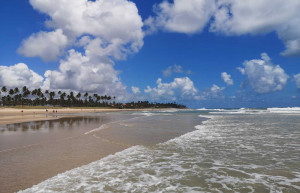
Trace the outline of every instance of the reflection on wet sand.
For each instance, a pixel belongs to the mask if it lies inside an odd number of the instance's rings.
[[[13,132],[24,131],[22,132],[31,131],[39,131],[41,130],[46,131],[54,129],[66,129],[64,128],[72,129],[76,128],[80,126],[84,126],[92,124],[100,124],[104,121],[104,117],[102,116],[85,116],[81,117],[74,117],[64,118],[53,120],[40,121],[10,124],[2,126],[0,126],[0,132]]]
[[[14,192],[31,186],[56,174],[91,162],[113,153],[117,152],[125,148],[117,144],[113,144],[96,138],[91,135],[85,135],[86,132],[99,127],[104,124],[118,120],[125,120],[137,116],[132,114],[120,113],[112,114],[102,113],[96,113],[94,114],[86,114],[79,117],[71,117],[52,120],[12,124],[0,126],[1,130],[0,135],[0,193]]]

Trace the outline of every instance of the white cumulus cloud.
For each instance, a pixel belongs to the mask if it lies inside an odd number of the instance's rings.
[[[54,0],[50,1],[40,0],[30,0],[31,5],[37,10],[50,16],[50,18],[46,23],[49,28],[62,29],[71,41],[83,35],[88,35],[92,37],[92,39],[97,38],[101,40],[101,44],[99,46],[105,47],[111,44],[118,45],[117,48],[127,52],[137,52],[143,45],[143,40],[144,34],[142,30],[143,23],[136,6],[134,3],[126,0],[98,0],[94,1],[84,0],[69,1],[61,0]]]
[[[243,64],[244,68],[238,68],[241,72],[242,74],[247,75],[247,81],[255,92],[260,94],[272,92],[277,91],[281,91],[284,87],[286,84],[289,77],[282,68],[278,65],[274,65],[269,57],[266,53],[262,53],[261,55],[261,59],[254,59],[249,61],[245,61]]]
[[[163,83],[161,78],[158,79],[156,83],[157,83],[156,87],[152,88],[149,85],[144,91],[149,94],[152,100],[190,100],[195,99],[196,96],[197,98],[197,92],[198,92],[194,85],[193,81],[191,80],[187,77],[182,77],[184,78],[175,78],[173,82],[167,83]]]
[[[215,1],[211,0],[175,0],[172,3],[165,1],[155,6],[155,10],[156,16],[154,17],[150,17],[144,22],[149,26],[152,31],[157,27],[167,31],[183,33],[190,34],[198,32],[201,32],[211,17],[214,12],[216,6]]]
[[[226,84],[227,85],[233,85],[233,80],[231,79],[231,75],[225,72],[223,72],[222,71],[221,76],[223,80]]]
[[[211,32],[219,33],[227,35],[240,35],[249,34],[253,35],[262,34],[266,34],[272,32],[276,32],[278,36],[283,42],[286,48],[281,54],[286,56],[291,55],[300,55],[300,1],[298,0],[261,0],[257,1],[251,0],[174,0],[172,1],[164,1],[154,7],[155,16],[150,17],[145,21],[145,25],[148,26],[149,33],[155,31],[158,29],[162,29],[166,31],[190,34],[200,33],[205,26],[209,26]]]
[[[176,64],[172,66],[168,66],[164,71],[163,69],[163,75],[166,77],[172,76],[171,75],[176,73],[177,74],[190,74],[192,73],[191,70],[186,70],[188,71],[183,70],[183,67],[180,65],[176,65]]]
[[[298,89],[299,88],[300,90],[300,73],[295,75],[294,74],[294,79],[296,83]]]
[[[90,57],[82,54],[74,50],[70,50],[67,59],[60,62],[59,70],[49,71],[51,70],[46,71],[45,76],[46,79],[43,86],[44,89],[70,89],[78,91],[89,92],[96,92],[103,95],[105,94],[109,95],[116,96],[120,99],[124,98],[127,94],[126,90],[126,86],[124,86],[118,76],[119,72],[113,68],[113,62],[109,63],[108,61],[100,61],[96,58]]]
[[[141,92],[139,88],[134,86],[131,87],[133,93],[136,94],[140,94]]]
[[[201,93],[200,98],[201,99],[217,99],[224,98],[224,94],[223,92],[225,88],[226,87],[220,87],[217,85],[213,84],[212,87],[207,89]]]
[[[127,55],[138,52],[143,45],[144,33],[142,29],[143,25],[142,19],[135,4],[127,0],[94,0],[96,1],[84,0],[69,1],[63,0],[29,0],[34,9],[49,16],[49,19],[45,22],[47,28],[55,30],[52,32],[39,32],[32,35],[24,41],[18,51],[26,56],[37,56],[47,60],[55,59],[63,53],[67,54],[59,64],[59,69],[55,70],[49,70],[44,73],[45,79],[43,86],[44,89],[71,89],[77,91],[85,91],[118,96],[119,100],[125,99],[128,95],[126,88],[119,77],[119,72],[115,69],[113,59],[125,59]],[[70,50],[65,52],[66,44]],[[84,50],[81,52],[74,50]]]
[[[27,57],[41,57],[44,61],[48,61],[55,60],[61,55],[62,55],[64,50],[67,45],[68,41],[68,38],[64,35],[62,30],[61,29],[57,29],[57,30],[50,32],[39,32],[30,36],[30,37],[24,40],[18,50],[19,53],[22,54]]]
[[[228,35],[259,34],[265,34],[275,31],[286,46],[286,50],[281,53],[284,55],[300,55],[300,25],[299,27],[300,19],[300,0],[262,0],[258,1],[248,0],[218,0],[218,8],[214,16],[214,20],[210,27],[210,31],[224,33]]]
[[[26,87],[33,88],[38,88],[42,85],[43,81],[43,77],[39,75],[35,72],[29,69],[27,65],[23,63],[19,63],[12,66],[0,66],[0,85],[2,86],[6,86],[10,88],[28,86]]]

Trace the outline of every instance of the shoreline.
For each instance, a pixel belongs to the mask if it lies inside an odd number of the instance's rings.
[[[44,121],[40,121],[29,123],[23,123],[15,125],[18,129],[14,135],[2,135],[0,143],[4,151],[0,151],[0,185],[3,189],[0,192],[14,192],[32,187],[32,186],[63,172],[85,165],[121,151],[130,147],[137,145],[151,146],[177,137],[188,132],[195,130],[194,126],[191,122],[191,117],[187,116],[134,116],[130,114],[100,114],[93,116],[93,113],[86,117],[91,117],[91,119],[82,118],[79,114],[81,111],[73,116],[56,117],[57,120]],[[49,127],[53,122],[53,127],[46,130],[28,130],[22,131],[23,126],[42,124],[46,123],[40,127]],[[198,116],[194,116],[193,121],[197,120],[197,124],[201,124],[203,120],[198,118]],[[152,109],[129,109],[129,111],[149,111]],[[105,125],[105,129],[100,130],[94,129]],[[113,111],[99,109],[99,112],[111,112]],[[128,111],[128,109],[118,109],[114,111]],[[9,145],[12,149],[6,149]],[[93,110],[84,112],[95,112]],[[189,129],[180,129],[185,127]],[[73,122],[74,124],[68,125]]]
[[[169,109],[162,109],[164,108],[158,109],[130,109],[96,108],[55,108],[33,109],[29,109],[23,108],[25,109],[17,108],[0,108],[0,125],[4,125],[18,123],[40,121],[58,119],[66,117],[74,116],[78,116],[83,113],[107,112],[111,112],[132,111],[140,111],[171,110]],[[46,112],[46,109],[48,109],[48,112]],[[53,110],[55,110],[55,113],[53,113]],[[56,112],[57,109],[57,114]]]

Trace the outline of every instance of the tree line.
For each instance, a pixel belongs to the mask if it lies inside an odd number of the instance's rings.
[[[41,88],[30,90],[25,86],[20,89],[18,87],[9,89],[5,86],[2,86],[0,93],[0,106],[24,106],[22,105],[30,106],[49,106],[72,107],[100,107],[123,108],[186,108],[186,106],[177,104],[175,102],[171,103],[151,103],[147,101],[143,101],[124,103],[116,102],[116,96],[106,96],[108,95],[101,96],[96,93],[92,94],[86,92],[82,93],[80,92],[76,93],[72,91],[68,93],[61,91],[56,92],[48,90],[43,91]]]

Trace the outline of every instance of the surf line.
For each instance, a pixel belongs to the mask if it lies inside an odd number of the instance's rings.
[[[127,147],[131,147],[132,145],[127,144],[123,143],[120,143],[109,139],[97,136],[94,134],[93,133],[93,137],[94,137],[101,140],[105,141],[105,142],[113,144],[122,146]]]
[[[149,117],[149,116],[149,115],[144,115],[145,116],[141,116],[130,118],[131,119],[120,120],[112,122],[107,123],[102,125],[98,128],[92,130],[85,133],[83,134],[87,135],[92,133],[98,131],[105,129],[106,129],[106,127],[110,124],[119,123],[128,121],[144,117]],[[150,115],[150,116],[153,116],[155,115]]]

